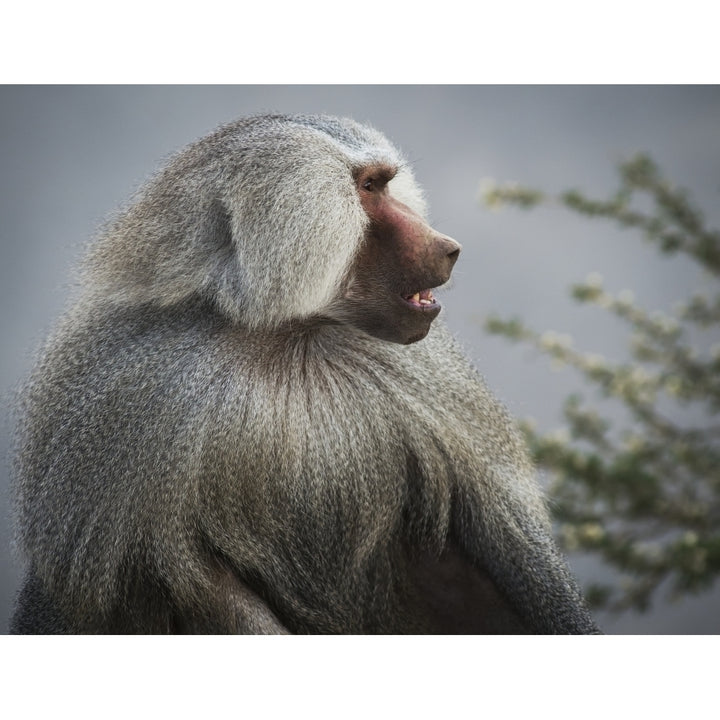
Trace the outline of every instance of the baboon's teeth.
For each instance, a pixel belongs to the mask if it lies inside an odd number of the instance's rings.
[[[423,290],[411,295],[404,297],[408,302],[417,306],[423,306],[432,305],[436,302],[431,290]]]

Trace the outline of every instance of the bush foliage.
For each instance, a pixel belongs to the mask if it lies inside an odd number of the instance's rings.
[[[679,302],[671,315],[640,308],[629,290],[614,295],[604,289],[602,279],[595,274],[570,289],[575,301],[599,307],[621,319],[629,329],[631,361],[622,363],[576,349],[569,336],[535,331],[518,319],[487,318],[485,329],[512,341],[530,344],[558,363],[576,368],[598,395],[622,406],[625,411],[609,415],[630,418],[625,422],[612,419],[577,394],[564,401],[563,415],[566,426],[560,432],[540,433],[529,421],[522,424],[537,465],[549,474],[552,508],[558,523],[558,538],[566,550],[596,553],[619,572],[617,584],[595,584],[585,590],[592,605],[616,610],[648,608],[656,594],[667,589],[675,596],[708,589],[720,573],[720,292],[720,233],[709,228],[685,191],[672,187],[649,157],[640,154],[619,167],[619,188],[609,200],[594,200],[575,190],[554,197],[527,187],[492,185],[485,190],[484,201],[488,206],[513,205],[527,210],[545,203],[558,203],[573,213],[619,225],[646,239],[659,253],[688,256],[711,277],[711,292],[694,293]],[[699,422],[679,419],[689,414],[672,410],[685,406]],[[633,209],[640,204],[649,211]]]

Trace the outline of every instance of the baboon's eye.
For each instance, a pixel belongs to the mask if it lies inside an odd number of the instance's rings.
[[[394,168],[383,166],[368,168],[358,178],[357,176],[358,187],[369,193],[379,193],[383,192],[387,184],[394,176],[396,172]]]

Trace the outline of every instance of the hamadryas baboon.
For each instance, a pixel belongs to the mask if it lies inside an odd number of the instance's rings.
[[[584,633],[597,631],[551,534],[549,519],[522,441],[508,417],[437,318],[440,306],[432,290],[448,281],[461,246],[428,226],[423,199],[406,162],[382,134],[346,119],[277,115],[240,119],[180,152],[108,226],[90,250],[83,268],[83,290],[48,342],[22,396],[15,485],[19,544],[29,567],[11,627],[16,632],[236,632],[348,633],[503,632]]]

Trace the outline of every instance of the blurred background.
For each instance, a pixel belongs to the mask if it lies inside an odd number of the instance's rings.
[[[509,208],[494,211],[481,201],[482,190],[492,182],[515,182],[554,193],[573,188],[604,199],[617,189],[617,165],[640,152],[648,153],[674,183],[688,189],[710,227],[720,227],[720,89],[700,86],[248,86],[7,86],[0,88],[0,305],[2,413],[0,499],[0,631],[4,631],[22,570],[12,555],[8,488],[12,393],[31,365],[34,350],[58,317],[70,293],[71,269],[105,217],[135,191],[165,157],[225,122],[245,114],[265,111],[344,114],[379,128],[404,151],[428,197],[433,226],[463,243],[452,287],[443,293],[443,316],[493,390],[518,418],[532,418],[544,433],[563,427],[562,405],[567,394],[587,388],[581,374],[557,370],[540,353],[484,331],[486,316],[521,317],[528,327],[572,336],[576,346],[620,362],[628,357],[627,330],[610,314],[593,312],[570,299],[569,286],[596,272],[614,294],[630,288],[639,306],[668,312],[679,302],[711,282],[706,271],[683,257],[663,257],[646,243],[611,224],[586,220],[554,205],[528,211]],[[714,634],[720,632],[720,588],[712,586],[704,592],[672,599],[658,592],[646,612],[598,613],[599,623],[608,634]],[[588,553],[572,553],[571,565],[583,585],[615,580],[615,572]]]

